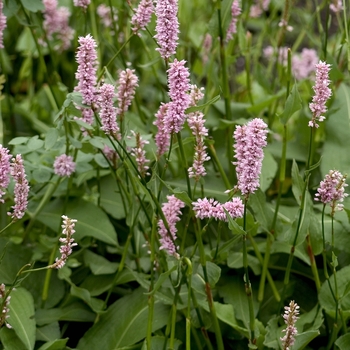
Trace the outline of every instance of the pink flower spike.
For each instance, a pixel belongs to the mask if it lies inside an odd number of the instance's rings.
[[[176,53],[176,49],[177,45],[179,30],[179,24],[177,16],[178,10],[178,0],[158,0],[156,4],[156,31],[157,33],[154,37],[160,47],[156,49],[160,54],[163,59],[168,59],[172,55]]]
[[[282,342],[283,349],[286,350],[291,349],[295,342],[295,337],[298,333],[297,329],[295,326],[295,324],[299,317],[298,318],[299,312],[299,306],[292,300],[289,305],[284,307],[285,311],[284,315],[283,316],[284,321],[287,326],[288,327],[281,332],[286,332],[285,336],[280,338]]]
[[[5,284],[1,283],[3,284],[0,284],[0,304],[3,307],[0,313],[0,328],[5,324],[7,328],[11,329],[12,327],[7,321],[7,320],[10,316],[9,314],[10,310],[9,308],[11,297],[10,295],[6,297],[6,293]]]
[[[78,7],[82,7],[85,11],[86,10],[91,1],[92,0],[73,0],[74,4],[74,6]]]
[[[26,178],[25,170],[24,168],[22,156],[19,154],[14,158],[12,158],[11,171],[11,175],[15,181],[14,198],[15,205],[11,207],[13,208],[13,213],[9,212],[8,213],[14,220],[21,219],[24,215],[27,208],[28,202],[28,196],[30,187]]]
[[[111,7],[104,4],[102,4],[97,7],[97,13],[104,27],[108,28],[112,28],[113,21],[116,22],[118,21],[118,12],[117,8],[113,7],[112,8],[112,14],[111,11]],[[111,36],[112,35],[116,34],[114,32],[110,32]],[[115,28],[118,29],[118,28],[119,27]]]
[[[315,94],[309,106],[313,114],[312,119],[307,126],[318,128],[320,126],[316,123],[319,121],[322,121],[326,118],[322,115],[327,112],[326,102],[330,97],[332,93],[330,88],[328,87],[330,83],[329,77],[330,65],[325,62],[320,61],[316,66],[316,79],[315,84],[313,88]]]
[[[138,87],[138,78],[135,74],[135,70],[129,69],[120,72],[119,79],[117,84],[118,88],[117,96],[118,104],[117,115],[122,116],[128,109],[131,104],[133,98],[135,94],[136,87]]]
[[[227,42],[233,39],[233,33],[234,35],[237,31],[237,25],[238,17],[241,13],[241,9],[239,4],[239,0],[234,0],[231,7],[231,14],[232,18],[226,35],[226,42]]]
[[[140,30],[145,30],[146,27],[150,21],[151,20],[151,16],[154,11],[153,0],[141,0],[137,9],[135,9],[135,13],[132,18],[131,20],[131,24],[133,25],[132,29],[134,33],[140,35],[138,32]]]
[[[7,22],[7,18],[3,13],[3,2],[4,1],[0,0],[0,48],[4,48],[3,41],[3,32],[7,25],[6,20]]]
[[[186,118],[185,111],[189,106],[190,100],[188,93],[190,89],[189,70],[185,66],[186,60],[178,61],[176,58],[171,64],[170,62],[170,67],[167,72],[168,72],[168,77],[169,95],[172,101],[168,104],[168,108],[164,123],[165,129],[168,133],[178,133],[182,128]]]
[[[329,6],[330,10],[335,13],[337,13],[343,10],[343,7],[342,0],[332,0],[332,2]]]
[[[137,166],[139,172],[143,178],[147,175],[151,174],[147,171],[149,170],[149,166],[145,165],[150,162],[149,161],[146,157],[146,153],[144,149],[144,146],[150,143],[146,140],[143,140],[140,134],[135,132],[131,130],[132,135],[135,137],[136,143],[136,147],[131,148],[131,155],[135,157],[136,162]]]
[[[163,212],[168,224],[170,233],[167,230],[163,221],[164,220],[159,220],[158,225],[158,232],[161,237],[160,240],[161,245],[160,249],[165,249],[169,254],[179,258],[179,254],[177,252],[178,247],[175,246],[174,242],[177,238],[176,234],[177,230],[176,228],[176,224],[180,219],[181,212],[181,208],[185,207],[185,203],[178,199],[173,195],[167,196],[168,202],[162,204],[162,208]]]
[[[167,131],[166,127],[165,126],[165,118],[167,113],[168,105],[170,104],[166,104],[162,103],[158,111],[155,116],[156,116],[156,119],[153,124],[157,126],[158,130],[157,134],[155,136],[155,141],[158,150],[157,153],[158,158],[162,155],[169,149],[171,136]]]
[[[79,47],[77,52],[76,59],[78,64],[78,68],[76,74],[76,78],[78,81],[77,91],[81,92],[83,99],[84,104],[90,105],[96,101],[96,84],[97,80],[96,76],[97,68],[97,54],[96,49],[97,45],[95,41],[89,33],[86,37],[79,37]]]
[[[116,120],[117,114],[117,109],[113,106],[116,95],[114,91],[114,86],[110,84],[105,84],[100,87],[99,93],[99,97],[98,101],[100,106],[100,117],[102,125],[101,129],[108,135],[113,135],[119,139],[120,137],[119,131],[120,131],[119,127]]]
[[[9,150],[0,144],[0,203],[4,203],[4,201],[2,198],[5,193],[5,191],[4,191],[8,186],[10,182],[10,174],[11,168],[10,164],[11,154],[9,154]]]
[[[70,177],[75,171],[76,165],[74,161],[73,162],[73,157],[64,154],[61,155],[56,157],[56,158],[54,162],[54,171],[56,175],[63,177],[65,176]]]
[[[63,220],[63,224],[61,225],[62,229],[62,233],[65,237],[60,238],[59,240],[62,244],[59,250],[61,255],[60,258],[56,258],[55,263],[49,266],[51,268],[61,269],[65,264],[69,256],[72,252],[72,248],[78,244],[74,243],[74,239],[72,237],[75,232],[74,228],[77,221],[78,220],[68,218],[68,217],[64,215],[62,216]]]

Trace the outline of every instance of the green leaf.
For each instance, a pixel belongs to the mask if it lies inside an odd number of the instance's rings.
[[[161,274],[158,279],[153,288],[153,290],[147,293],[144,294],[148,295],[152,295],[161,287],[163,283],[169,276],[173,271],[177,270],[178,266],[179,265],[173,265],[172,268]]]
[[[118,245],[115,231],[107,216],[100,208],[93,204],[82,199],[74,199],[69,202],[64,214],[73,219],[77,219],[75,238],[78,241],[87,236],[93,237],[110,245]],[[61,218],[62,211],[64,207],[64,201],[60,199],[56,199],[45,206],[45,207],[38,216],[38,220],[46,225],[56,232],[62,219]]]
[[[26,349],[34,349],[35,342],[36,328],[34,315],[35,315],[34,307],[34,303],[32,295],[24,288],[18,288],[11,292],[11,302],[9,306],[10,312],[8,322],[12,327],[21,341],[22,341]]]
[[[206,264],[206,268],[208,279],[209,284],[211,288],[214,288],[218,281],[219,281],[221,274],[221,268],[217,265],[209,261],[207,261]]]
[[[0,338],[1,342],[4,347],[4,349],[26,349],[25,345],[23,344],[13,329],[9,329],[5,326],[0,329]]]
[[[44,146],[44,141],[39,139],[38,135],[36,135],[29,139],[28,144],[27,142],[27,147],[32,151],[38,150]]]
[[[45,139],[45,149],[51,149],[55,144],[58,138],[59,134],[57,129],[55,128],[50,128],[46,134]]]
[[[191,107],[187,109],[186,109],[185,113],[187,114],[192,113],[198,111],[200,111],[209,106],[213,104],[218,101],[221,97],[222,96],[218,95],[216,96],[204,104],[196,106]]]
[[[42,327],[38,327],[36,330],[36,339],[38,342],[38,340],[47,342],[55,340],[55,339],[60,338],[60,329],[59,324],[57,321],[50,324],[46,325]]]
[[[162,336],[155,336],[151,337],[151,349],[154,350],[163,350],[164,348],[164,344],[166,344],[166,349],[170,349],[170,343],[170,339],[165,340],[167,339],[166,338]],[[176,339],[175,338],[173,346],[171,349],[176,350],[178,350],[182,344],[182,343],[180,340]],[[145,340],[141,349],[142,350],[147,350],[147,340]]]
[[[339,347],[339,350],[346,350],[350,349],[350,333],[343,335],[338,338],[335,342],[335,345]]]
[[[300,206],[302,197],[303,190],[305,185],[305,183],[303,179],[300,174],[298,166],[295,160],[293,160],[292,171],[292,184],[293,182],[292,189],[293,193],[296,200],[299,206]]]
[[[131,294],[121,298],[109,307],[106,313],[102,314],[98,323],[94,324],[79,341],[77,348],[93,350],[108,349],[115,349],[137,343],[146,337],[148,318],[148,297],[144,295],[144,290],[140,287]],[[169,314],[169,307],[167,307],[156,300],[154,306],[154,317],[152,327],[153,332],[164,326],[167,323]]]
[[[10,145],[16,145],[23,144],[27,143],[27,142],[29,138],[27,137],[17,137],[15,138],[10,141],[9,142]]]
[[[283,113],[279,116],[280,120],[283,125],[286,125],[288,121],[292,116],[295,112],[299,111],[302,107],[302,101],[299,94],[297,87],[297,83],[296,85],[295,83],[286,101],[285,106]]]
[[[42,168],[37,168],[39,169],[34,169],[34,172],[33,170],[32,175],[33,179],[39,183],[44,183],[48,182],[52,174],[49,170]]]
[[[264,230],[266,232],[270,232],[270,228],[272,223],[273,217],[273,212],[270,207],[266,201],[266,198],[264,193],[262,192],[260,188],[258,188],[256,192],[252,195],[250,196],[249,200],[249,204],[252,208],[254,215],[256,219]]]
[[[71,290],[70,288],[71,295],[76,297],[82,300],[88,305],[89,305],[94,312],[98,313],[102,311],[103,310],[104,302],[103,300],[95,298],[92,298],[88,290],[77,286],[72,283],[71,284]]]
[[[100,255],[94,253],[89,250],[85,250],[84,253],[84,259],[85,265],[89,267],[94,275],[111,274],[115,273],[117,270],[119,264],[118,263],[114,263],[109,261]]]
[[[272,155],[269,151],[265,150],[262,165],[260,180],[260,188],[262,192],[264,192],[269,189],[273,180],[275,177],[278,169],[278,165]]]
[[[100,137],[96,137],[96,136],[93,138],[89,139],[89,143],[93,146],[100,149],[104,149],[105,145],[104,146],[103,139]]]
[[[22,3],[24,7],[28,10],[32,12],[43,11],[45,8],[42,2],[42,0],[21,0]]]
[[[57,339],[46,343],[41,346],[38,350],[59,350],[66,349],[66,344],[69,338],[64,338],[66,339]]]
[[[242,228],[231,216],[227,211],[224,207],[224,209],[228,222],[228,226],[232,233],[235,234],[241,235],[245,235],[246,233]]]
[[[242,268],[243,266],[243,253],[241,252],[236,252],[234,253],[230,253],[227,259],[227,263],[230,268],[236,268],[234,269]],[[261,265],[258,259],[252,255],[248,254],[248,264],[251,268],[253,271],[255,275],[257,275],[261,274]]]
[[[336,169],[344,173],[350,173],[350,159],[349,155],[350,143],[350,87],[342,83],[337,90],[332,107],[325,120],[326,126],[326,139],[323,145],[321,165],[321,174],[327,174],[330,169]]]

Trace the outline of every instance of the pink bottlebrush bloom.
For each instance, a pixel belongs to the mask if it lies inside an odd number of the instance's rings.
[[[0,203],[4,203],[4,201],[2,198],[5,193],[5,191],[4,191],[8,186],[10,182],[10,173],[11,169],[10,164],[11,154],[9,154],[9,150],[0,144]]]
[[[73,160],[73,157],[64,154],[61,155],[56,157],[54,163],[54,173],[59,176],[63,177],[65,176],[70,177],[72,173],[74,173],[75,172],[76,164]]]
[[[194,212],[196,217],[202,219],[208,219],[213,218],[216,220],[227,221],[227,217],[225,211],[226,210],[232,218],[243,217],[244,211],[244,206],[242,200],[235,196],[232,200],[222,204],[212,198],[208,200],[207,198],[202,199],[198,199],[197,201],[192,203]]]
[[[343,7],[342,0],[332,0],[332,2],[329,6],[330,10],[335,13],[337,13],[343,10]]]
[[[62,216],[63,220],[63,224],[61,225],[62,229],[62,233],[65,237],[60,238],[59,240],[62,244],[59,250],[61,255],[59,258],[56,258],[55,263],[49,266],[51,268],[61,269],[65,264],[69,256],[72,252],[72,248],[78,244],[74,242],[74,238],[73,240],[72,236],[75,232],[74,228],[77,221],[78,220],[68,218],[68,217],[64,215]]]
[[[9,313],[10,311],[9,306],[11,298],[11,296],[10,295],[6,297],[6,293],[5,286],[6,285],[2,284],[0,286],[0,305],[4,306],[3,307],[0,313],[0,328],[5,324],[7,328],[11,329],[12,327],[7,321],[7,320],[10,316]]]
[[[102,125],[101,129],[108,135],[113,135],[119,139],[120,138],[119,127],[116,120],[117,114],[117,109],[113,106],[116,95],[114,91],[114,86],[110,84],[105,84],[100,87],[99,93],[99,97],[98,101],[100,106],[100,117]]]
[[[326,118],[322,115],[327,111],[326,102],[330,97],[332,93],[330,88],[328,87],[330,83],[329,77],[330,65],[323,61],[319,61],[316,65],[316,79],[315,84],[313,88],[315,94],[309,106],[313,114],[312,119],[307,126],[318,128],[320,126],[316,123],[319,121],[322,121]]]
[[[118,9],[114,7],[112,7],[112,16],[111,13],[111,7],[104,4],[102,4],[97,7],[97,12],[98,16],[100,19],[103,26],[107,28],[111,28],[114,20],[115,23],[116,22],[118,21]]]
[[[156,4],[156,10],[155,8],[156,18],[156,30],[157,34],[154,36],[159,46],[161,46],[155,50],[159,51],[162,58],[167,59],[172,55],[176,53],[176,49],[177,45],[179,30],[179,24],[177,16],[178,8],[178,0],[158,0]]]
[[[208,33],[207,33],[204,38],[203,45],[203,54],[202,58],[203,60],[203,64],[205,64],[207,63],[209,59],[209,55],[212,47],[212,36]]]
[[[232,162],[236,166],[236,170],[238,182],[236,186],[240,190],[243,195],[247,195],[255,192],[255,191],[259,186],[259,177],[261,172],[262,162],[264,156],[263,149],[267,144],[266,140],[267,130],[267,125],[262,119],[256,118],[242,126],[237,126],[234,132],[235,143],[234,145],[236,162]]]
[[[157,156],[159,157],[165,153],[169,148],[170,144],[170,140],[171,136],[168,132],[165,126],[165,118],[167,113],[168,105],[170,104],[166,104],[162,103],[158,111],[155,116],[156,116],[156,119],[153,124],[157,126],[158,130],[156,135],[155,136],[155,142],[157,146],[158,151],[157,152]]]
[[[22,156],[19,154],[14,158],[12,158],[11,169],[11,175],[15,181],[14,196],[14,201],[15,205],[12,206],[13,212],[7,212],[13,219],[21,219],[24,215],[27,208],[28,202],[28,196],[30,187],[29,187],[24,168]]]
[[[332,209],[331,214],[334,215],[335,210],[342,210],[344,205],[340,203],[349,195],[345,191],[345,187],[349,186],[345,182],[346,176],[341,174],[339,171],[334,170],[330,170],[329,172],[321,182],[316,194],[315,195],[315,201],[320,201],[324,204],[329,203]]]
[[[301,80],[307,78],[314,72],[314,68],[317,63],[319,60],[317,53],[314,49],[310,49],[304,48],[301,53],[300,55],[293,55],[292,60],[292,71],[294,75],[297,80]]]
[[[190,95],[190,100],[189,107],[196,106],[198,102],[202,99],[203,99],[204,95],[203,90],[204,92],[204,88],[199,88],[195,85],[190,85],[190,92],[189,97]]]
[[[291,349],[291,348],[295,342],[295,337],[298,333],[297,329],[295,326],[295,324],[299,317],[298,318],[299,312],[299,306],[292,300],[289,304],[289,306],[284,306],[285,312],[283,316],[284,321],[287,326],[288,327],[281,332],[286,332],[285,336],[280,338],[282,342],[282,344],[283,350],[287,350]]]
[[[6,20],[7,20],[6,16],[3,13],[3,2],[4,1],[0,0],[0,48],[4,48],[3,41],[3,32],[4,30],[7,26]]]
[[[81,92],[83,99],[83,103],[89,105],[96,102],[96,86],[97,80],[96,76],[97,68],[97,54],[96,49],[97,45],[95,41],[89,33],[86,37],[79,37],[79,46],[76,58],[78,64],[78,68],[76,74],[76,78],[78,81],[77,91]]]
[[[250,17],[252,18],[256,18],[260,17],[263,12],[268,10],[269,4],[270,4],[270,0],[256,0],[254,5],[251,6],[250,11]]]
[[[283,65],[286,66],[288,62],[288,48],[286,47],[280,47],[278,51],[278,62]],[[268,46],[263,49],[263,56],[268,59],[272,59],[275,54],[275,50],[272,46]]]
[[[233,33],[234,35],[237,31],[237,25],[238,17],[241,13],[241,9],[238,0],[234,0],[231,7],[231,12],[232,18],[226,34],[226,42],[227,42],[233,39]]]
[[[57,37],[62,43],[60,47],[56,48],[65,50],[69,48],[72,40],[74,36],[74,31],[69,25],[69,21],[70,13],[67,7],[58,7],[57,0],[42,0],[45,7],[43,14],[44,18],[43,25],[44,29],[46,32],[47,37],[51,40],[54,34],[57,34]]]
[[[168,133],[178,133],[182,128],[186,118],[185,111],[189,106],[190,100],[188,93],[190,89],[189,70],[185,66],[186,60],[178,61],[176,58],[171,64],[170,62],[170,67],[167,72],[168,72],[168,78],[169,94],[171,101],[168,105],[167,114],[165,118],[165,127]]]
[[[148,172],[149,166],[145,165],[150,162],[149,161],[146,157],[146,153],[144,149],[144,146],[150,143],[146,140],[143,140],[140,134],[135,132],[131,130],[132,135],[135,137],[136,142],[136,146],[131,149],[131,155],[135,157],[136,162],[138,170],[141,175],[141,177],[144,177],[151,174]]]
[[[145,30],[146,26],[147,26],[151,19],[151,16],[154,11],[153,0],[141,0],[137,9],[133,9],[136,11],[135,12],[131,20],[132,28],[134,34],[138,33],[138,35],[141,35],[137,32],[140,30]]]
[[[138,78],[135,73],[135,70],[129,69],[120,72],[119,78],[117,83],[118,87],[117,97],[118,103],[117,115],[122,116],[128,109],[131,104],[133,98],[135,94],[135,90],[138,85]]]
[[[86,10],[91,1],[92,0],[73,0],[74,6],[78,7],[82,7],[85,11]]]
[[[176,247],[174,243],[177,237],[176,234],[177,230],[176,228],[176,224],[179,220],[180,222],[181,208],[185,207],[185,205],[181,200],[177,199],[173,194],[167,197],[168,202],[162,204],[162,210],[165,217],[169,227],[169,233],[162,219],[158,221],[158,232],[161,237],[160,241],[161,244],[160,249],[165,249],[169,254],[174,256],[178,258],[179,256],[177,252],[178,247]]]
[[[116,163],[118,158],[119,158],[118,153],[113,149],[106,145],[105,145],[103,149],[103,152],[104,154],[111,163],[112,161],[112,165],[115,167],[116,167]]]

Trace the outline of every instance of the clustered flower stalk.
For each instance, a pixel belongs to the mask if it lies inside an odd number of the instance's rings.
[[[239,5],[239,0],[234,0],[232,3],[231,10],[231,14],[232,18],[226,33],[226,42],[228,42],[233,39],[233,34],[237,33],[237,25],[238,17],[240,16],[241,12],[240,3]]]
[[[74,173],[76,168],[76,164],[73,160],[73,157],[65,154],[56,157],[54,163],[54,173],[57,175],[61,177],[65,177],[65,176],[69,177]]]
[[[291,347],[294,345],[295,341],[295,337],[298,333],[297,329],[295,326],[295,324],[299,317],[298,318],[299,312],[299,307],[296,302],[293,299],[289,304],[289,306],[284,306],[285,312],[283,316],[284,321],[287,326],[288,327],[281,332],[286,332],[285,336],[280,338],[282,342],[282,346],[283,350],[291,350]]]
[[[91,1],[92,0],[73,0],[74,4],[75,5],[73,6],[80,7],[84,10],[86,10]]]
[[[155,136],[155,141],[157,148],[157,154],[158,158],[165,153],[166,153],[170,146],[171,134],[169,134],[165,125],[165,119],[167,114],[167,110],[169,105],[168,103],[161,103],[159,109],[155,115],[156,118],[153,124],[157,126],[157,132]]]
[[[177,238],[176,234],[177,232],[176,223],[180,220],[181,210],[185,205],[184,203],[173,195],[169,195],[171,196],[167,196],[167,202],[163,203],[162,210],[166,219],[169,229],[167,229],[162,219],[158,221],[158,232],[160,236],[160,242],[161,244],[160,249],[166,250],[168,254],[173,256],[179,259],[179,254],[177,253],[178,247],[174,244]]]
[[[68,217],[64,215],[62,216],[63,220],[63,224],[61,225],[62,229],[62,233],[65,237],[60,238],[59,240],[62,244],[59,250],[61,255],[59,258],[57,257],[54,264],[50,265],[49,268],[53,268],[60,269],[65,265],[67,260],[69,256],[72,252],[72,248],[78,244],[74,243],[74,239],[72,237],[75,232],[74,228],[77,221],[78,220],[68,218]]]
[[[142,139],[141,135],[137,131],[137,133],[132,130],[131,131],[132,134],[135,138],[136,142],[136,146],[131,149],[131,155],[135,157],[137,168],[142,178],[144,178],[146,175],[150,175],[149,171],[148,173],[149,168],[146,164],[150,162],[146,157],[146,151],[144,150],[144,146],[150,142]]]
[[[11,168],[10,172],[15,182],[14,197],[15,206],[12,206],[13,212],[8,212],[8,214],[15,220],[21,219],[24,215],[27,208],[28,202],[28,196],[30,187],[26,178],[25,170],[24,168],[22,156],[19,154],[14,158],[12,158]]]
[[[9,150],[0,144],[0,203],[4,203],[4,199],[2,197],[4,196],[5,192],[4,190],[7,188],[10,182],[10,164],[11,154],[9,154]]]
[[[4,284],[1,284],[0,287],[0,328],[5,324],[7,328],[11,329],[12,328],[10,324],[6,320],[10,317],[9,313],[10,309],[9,308],[11,297],[9,294],[7,297],[7,295]]]
[[[3,39],[3,32],[6,27],[7,27],[7,22],[6,24],[7,19],[5,15],[3,13],[3,0],[0,0],[0,48],[4,48]]]
[[[313,114],[312,119],[308,125],[311,127],[318,128],[319,126],[317,122],[322,122],[325,118],[323,114],[327,112],[326,102],[330,97],[332,93],[330,88],[328,87],[330,83],[329,77],[330,65],[323,61],[319,61],[316,65],[316,77],[315,84],[313,88],[315,95],[313,96],[312,103],[309,104],[310,109]]]
[[[146,26],[147,26],[151,19],[152,14],[154,11],[153,1],[151,0],[141,0],[137,9],[133,9],[135,10],[135,12],[131,20],[132,28],[132,29],[135,35],[136,34],[140,35],[139,30],[145,30]]]

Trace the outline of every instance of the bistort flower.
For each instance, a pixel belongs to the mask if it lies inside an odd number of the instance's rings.
[[[296,336],[298,332],[296,327],[295,326],[296,321],[298,320],[299,310],[299,306],[292,300],[289,305],[284,307],[285,311],[285,312],[283,316],[284,321],[287,326],[288,327],[281,332],[286,332],[285,336],[280,338],[282,342],[283,350],[290,350],[293,345],[295,341],[295,336]]]
[[[241,9],[239,4],[239,0],[234,0],[232,3],[231,10],[231,14],[232,18],[226,34],[226,42],[227,42],[233,39],[233,33],[234,35],[237,31],[237,25],[238,17],[241,13]]]
[[[4,201],[2,198],[5,193],[5,191],[4,191],[8,186],[10,182],[10,164],[11,154],[9,154],[9,150],[0,144],[0,203],[4,203]]]
[[[10,311],[9,306],[11,298],[11,296],[10,295],[6,297],[6,293],[5,286],[2,282],[2,284],[0,284],[0,305],[1,309],[0,316],[0,328],[5,324],[7,328],[11,329],[12,327],[7,321],[8,318],[10,317],[9,312]]]
[[[76,163],[73,161],[73,157],[65,154],[56,157],[54,163],[54,170],[55,174],[60,176],[63,177],[65,176],[70,177],[71,174],[74,173],[76,167]]]
[[[108,135],[113,135],[118,138],[120,137],[119,132],[120,130],[116,120],[117,114],[117,109],[113,106],[116,95],[114,91],[114,86],[110,84],[103,84],[100,88],[99,92],[99,96],[98,100],[100,108],[100,117],[102,125],[101,129]]]
[[[4,30],[7,26],[6,20],[7,20],[6,16],[3,13],[3,2],[4,1],[0,0],[0,48],[4,48],[3,41],[3,32]]]
[[[155,141],[157,148],[157,156],[159,157],[165,153],[169,148],[170,144],[170,140],[171,136],[168,132],[165,125],[165,120],[167,112],[168,106],[168,102],[167,104],[161,103],[161,107],[160,105],[158,112],[155,114],[156,120],[152,123],[157,126],[158,130],[156,135],[155,136]]]
[[[117,115],[122,116],[128,109],[131,104],[132,100],[134,97],[136,88],[138,85],[138,78],[135,73],[135,70],[131,69],[127,69],[120,72],[120,73],[117,85],[118,87],[117,97],[118,103]]]
[[[154,11],[153,0],[141,0],[137,9],[135,9],[135,12],[131,20],[132,28],[134,34],[137,34],[139,30],[145,30],[146,27],[150,21],[151,20],[151,16]]]

